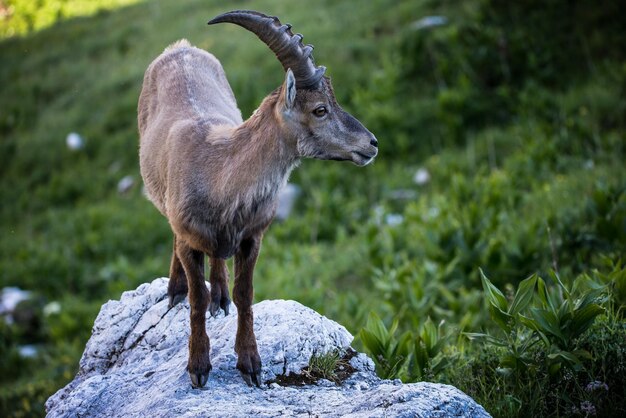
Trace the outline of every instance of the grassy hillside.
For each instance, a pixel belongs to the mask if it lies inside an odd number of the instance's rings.
[[[344,324],[352,332],[379,329],[370,313],[377,313],[388,328],[395,320],[398,327],[378,365],[380,373],[409,380],[423,379],[457,384],[497,416],[565,415],[583,411],[587,401],[599,412],[624,411],[623,372],[626,368],[623,313],[625,271],[619,261],[626,252],[626,94],[625,38],[616,5],[558,1],[547,5],[529,0],[510,5],[497,1],[439,2],[426,1],[316,2],[314,6],[276,0],[237,3],[230,8],[252,8],[282,17],[315,46],[315,61],[328,67],[339,101],[379,137],[381,153],[375,164],[361,169],[345,163],[306,160],[290,179],[303,189],[291,218],[272,225],[266,236],[256,272],[255,299],[293,298]],[[206,20],[226,10],[220,1],[144,2],[96,2],[46,1],[36,10],[8,0],[0,5],[17,5],[0,26],[0,179],[0,287],[15,286],[32,291],[32,300],[20,304],[15,323],[0,325],[0,416],[41,416],[45,399],[74,376],[79,358],[101,303],[168,271],[172,237],[166,221],[142,195],[137,159],[136,105],[144,69],[170,43],[183,37],[220,58],[245,117],[282,81],[283,71],[271,52],[255,36],[233,25],[207,27]],[[585,298],[599,306],[592,329],[563,340],[542,339],[511,365],[505,347],[491,340],[469,341],[462,332],[499,332],[481,269],[510,303],[520,282],[535,272],[544,277],[551,292],[574,303]],[[416,347],[424,342],[425,331],[443,322],[437,331],[442,342],[418,363],[416,351],[400,349],[404,338]],[[545,334],[538,328],[523,329],[522,320],[514,328],[524,342]],[[84,148],[70,151],[65,138],[73,131],[84,137]],[[584,390],[595,379],[609,384],[608,395]],[[445,16],[445,25],[424,27],[424,16]],[[20,356],[19,347],[32,344],[39,349],[34,359]],[[129,175],[135,183],[125,194],[117,191],[118,182]],[[364,332],[356,343],[376,354]],[[538,292],[527,309],[543,309]],[[579,283],[573,291],[562,291],[554,269],[567,287]],[[598,361],[610,357],[612,368]],[[577,353],[577,363],[564,353]]]

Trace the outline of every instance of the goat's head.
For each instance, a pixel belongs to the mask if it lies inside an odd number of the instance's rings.
[[[233,11],[221,15],[208,22],[212,24],[226,22],[237,24],[254,33],[274,52],[286,71],[285,79],[277,105],[279,114],[291,135],[297,142],[299,156],[322,159],[351,161],[360,166],[370,163],[377,154],[377,139],[359,121],[340,107],[335,98],[330,79],[324,76],[325,66],[315,66],[311,53],[313,49],[312,45],[302,45],[302,35],[292,33],[290,24],[282,25],[277,17],[270,17],[254,11]]]

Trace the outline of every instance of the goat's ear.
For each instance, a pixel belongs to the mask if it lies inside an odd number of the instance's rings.
[[[296,83],[295,78],[291,69],[287,69],[284,82],[283,87],[282,99],[286,110],[292,109],[294,105],[296,94]]]

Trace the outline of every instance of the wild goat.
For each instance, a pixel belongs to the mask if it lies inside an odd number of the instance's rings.
[[[141,172],[149,198],[170,223],[174,236],[168,291],[170,308],[189,295],[191,330],[187,368],[193,387],[204,387],[211,369],[210,344],[205,327],[206,309],[213,317],[221,308],[227,315],[230,305],[226,259],[235,256],[235,279],[232,297],[239,313],[235,349],[238,356],[237,367],[248,385],[260,385],[261,363],[253,330],[252,287],[253,272],[264,232],[273,219],[277,204],[277,196],[292,170],[303,157],[332,160],[348,160],[360,166],[368,164],[377,155],[377,140],[361,123],[337,104],[329,78],[324,77],[325,67],[315,66],[311,53],[313,46],[301,44],[302,35],[292,33],[289,25],[282,25],[277,18],[252,11],[233,11],[214,18],[209,24],[227,22],[236,24],[256,34],[274,52],[286,71],[284,83],[264,99],[258,109],[244,122],[221,65],[214,56],[181,40],[168,47],[146,70],[138,105]],[[210,293],[204,283],[204,253],[210,258]]]

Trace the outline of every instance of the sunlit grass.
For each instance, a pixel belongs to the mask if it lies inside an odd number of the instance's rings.
[[[59,21],[71,18],[86,16],[90,16],[102,11],[115,9],[137,3],[142,0],[0,0],[0,39],[28,34],[38,31],[53,25]]]

